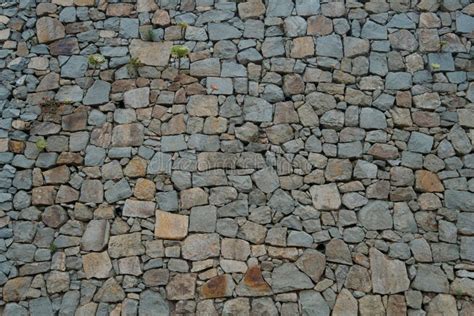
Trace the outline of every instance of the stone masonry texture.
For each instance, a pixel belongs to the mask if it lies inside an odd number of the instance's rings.
[[[0,0],[0,316],[176,315],[395,316],[474,316],[474,2],[463,0]]]

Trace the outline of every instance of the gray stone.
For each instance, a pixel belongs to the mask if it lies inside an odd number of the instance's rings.
[[[360,113],[360,127],[366,129],[382,129],[387,128],[387,123],[385,117],[385,116],[382,112],[375,109],[369,108],[363,108]]]
[[[410,138],[408,142],[408,149],[411,151],[421,153],[430,153],[434,142],[433,137],[423,133],[417,132],[412,132]]]
[[[164,298],[157,292],[150,290],[146,290],[140,294],[140,302],[138,311],[140,316],[168,316],[170,313],[170,309],[168,304]]]
[[[109,101],[109,93],[111,89],[111,84],[107,82],[100,80],[96,80],[92,86],[88,89],[86,94],[83,100],[84,105],[97,105],[105,103]]]
[[[310,278],[305,274],[298,270],[298,269],[294,264],[290,263],[283,263],[282,265],[274,269],[272,275],[272,289],[274,293],[280,293],[298,290],[308,289],[313,287],[313,284]]]
[[[439,293],[447,293],[449,290],[449,284],[448,280],[446,276],[440,267],[424,264],[420,264],[416,270],[416,276],[411,286],[415,289],[423,291]]]
[[[294,5],[293,1],[289,0],[269,0],[267,4],[266,15],[270,17],[285,17],[290,15],[293,10],[294,6]]]
[[[79,78],[84,76],[88,68],[88,62],[86,57],[77,55],[72,55],[68,60],[61,68],[61,77],[68,78]]]
[[[389,90],[405,90],[411,88],[412,84],[412,77],[410,73],[402,72],[389,72],[386,77],[385,84],[385,88]]]
[[[316,54],[320,56],[332,57],[339,58],[339,59],[343,57],[343,47],[341,39],[338,35],[332,35],[324,36],[316,38]]]
[[[330,308],[328,304],[321,294],[315,291],[301,291],[299,299],[299,304],[303,315],[308,315],[329,316],[330,314]]]
[[[378,230],[391,229],[393,224],[392,216],[390,213],[388,203],[384,201],[369,201],[359,212],[358,217],[360,222],[366,229],[371,230]]]
[[[208,26],[209,39],[213,41],[216,41],[228,39],[238,38],[242,36],[242,33],[236,28],[228,24],[224,23],[209,23]]]

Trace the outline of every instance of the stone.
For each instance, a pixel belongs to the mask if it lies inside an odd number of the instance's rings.
[[[334,35],[321,36],[316,39],[316,54],[320,56],[339,58],[340,60],[343,56],[343,45],[341,39],[338,35],[332,34]]]
[[[423,170],[417,170],[415,174],[416,179],[415,188],[423,192],[442,192],[444,191],[444,187],[439,178],[435,173],[429,171]]]
[[[144,129],[142,124],[136,123],[127,124],[119,125],[114,128],[112,132],[112,146],[116,147],[120,147],[139,146],[143,143],[144,137]]]
[[[96,80],[91,87],[87,90],[86,94],[83,99],[83,104],[88,105],[97,105],[105,103],[109,101],[109,93],[111,89],[111,84],[107,82],[100,80]]]
[[[261,0],[249,0],[251,1],[243,2],[238,4],[238,11],[239,15],[242,19],[253,18],[257,18],[261,16],[265,13],[265,6],[262,2]]]
[[[444,293],[448,292],[449,288],[449,283],[447,278],[442,270],[438,267],[424,264],[418,266],[416,272],[416,276],[412,284],[412,288],[424,291],[428,291],[438,293]]]
[[[83,256],[82,259],[83,268],[87,279],[94,278],[103,279],[109,277],[112,269],[112,264],[108,255],[106,251],[99,253],[89,253]]]
[[[300,293],[299,302],[302,314],[307,315],[313,315],[330,316],[330,308],[328,304],[320,293],[310,290],[312,291],[303,291]]]
[[[342,290],[338,295],[335,302],[334,309],[333,307],[332,315],[358,315],[358,306],[357,301],[347,289],[342,289]]]
[[[235,285],[230,274],[224,274],[212,278],[204,284],[199,290],[201,297],[207,299],[212,298],[216,298],[231,297],[234,289]]]
[[[193,299],[195,294],[196,275],[192,273],[186,274],[178,274],[172,278],[166,287],[167,299],[174,300]]]
[[[166,239],[178,240],[183,239],[187,236],[188,230],[188,216],[174,214],[157,210],[156,213],[155,236],[159,238]]]
[[[138,231],[138,233],[134,233],[111,236],[109,240],[108,247],[108,252],[111,258],[127,257],[128,256],[141,255],[145,253],[145,249],[141,241],[141,235]]]
[[[141,201],[129,199],[127,199],[123,208],[123,216],[138,217],[145,218],[153,216],[155,212],[155,203],[150,201]]]
[[[169,315],[170,311],[170,308],[168,304],[165,299],[161,296],[159,292],[157,292],[150,290],[146,290],[140,293],[140,302],[138,311],[139,315],[148,316],[156,315],[162,316]]]
[[[48,17],[42,17],[37,20],[36,25],[36,32],[38,39],[38,43],[48,43],[56,40],[65,37],[65,29],[62,23],[58,20],[54,18]]]
[[[218,108],[217,99],[215,96],[210,96],[196,95],[190,97],[188,103],[186,107],[189,114],[193,116],[198,116],[202,117],[211,116],[217,116],[218,112]]]
[[[125,293],[119,283],[113,278],[108,278],[94,296],[94,300],[101,302],[112,303],[121,302],[125,297]]]
[[[184,241],[182,248],[182,255],[184,259],[188,260],[197,261],[219,256],[220,252],[220,247],[219,236],[216,234],[192,234],[187,237]]]
[[[339,192],[337,185],[333,183],[333,184],[320,185],[312,186],[310,190],[314,207],[319,210],[337,210],[341,205],[341,200]]]
[[[167,65],[169,61],[172,43],[168,41],[156,42],[148,42],[137,39],[132,39],[130,46],[130,53],[133,58],[137,58],[142,63],[146,65],[153,66],[163,66]]]
[[[107,220],[103,220],[99,219],[100,220],[92,220],[88,223],[85,231],[82,237],[81,242],[81,248],[86,251],[100,251],[104,249],[108,242],[109,238],[110,225]]]
[[[128,106],[134,108],[140,108],[147,107],[149,104],[149,98],[150,90],[147,86],[143,88],[139,88],[127,91],[124,94],[124,102],[125,106]]]
[[[270,193],[276,190],[280,185],[277,173],[275,171],[272,167],[267,167],[256,172],[252,175],[252,179],[255,183],[259,189],[266,193]]]
[[[294,264],[290,263],[283,263],[282,265],[274,269],[272,275],[272,289],[274,293],[280,293],[287,292],[295,290],[300,290],[312,288],[313,284],[310,278],[306,275],[298,270],[298,269]]]
[[[21,301],[26,299],[26,296],[29,289],[32,281],[32,277],[17,277],[9,280],[3,285],[3,300],[7,302],[16,302]]]
[[[352,260],[350,251],[347,245],[343,240],[337,239],[332,239],[327,245],[325,254],[326,254],[327,259],[329,262],[333,262],[351,265],[352,264]]]
[[[268,284],[263,277],[260,267],[258,265],[254,265],[249,267],[241,281],[236,288],[236,293],[240,296],[253,296],[251,297],[260,296],[265,296],[273,294],[271,288]]]
[[[374,293],[385,294],[392,294],[406,291],[410,285],[405,265],[402,261],[396,260],[389,260],[379,251],[374,248],[370,248],[370,263],[372,274],[371,276],[372,280],[372,285]]]

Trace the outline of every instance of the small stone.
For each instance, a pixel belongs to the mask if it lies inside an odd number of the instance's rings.
[[[312,288],[313,284],[307,275],[299,271],[295,265],[291,263],[285,263],[280,266],[274,269],[272,275],[272,288],[274,293],[280,293],[292,291]]]
[[[156,213],[155,236],[159,238],[166,239],[178,240],[183,239],[187,236],[188,230],[188,216],[174,214],[157,210]]]
[[[194,234],[187,237],[184,241],[182,248],[182,255],[184,259],[188,260],[197,261],[219,256],[220,252],[220,248],[219,235],[215,234]]]
[[[101,302],[112,303],[121,302],[125,297],[125,293],[119,283],[113,278],[109,278],[102,286],[97,292],[94,296],[94,300]]]
[[[123,208],[123,215],[125,216],[145,218],[153,216],[155,212],[155,202],[147,201],[142,201],[127,199]]]
[[[258,265],[254,265],[249,267],[242,280],[238,285],[236,289],[236,293],[240,296],[264,296],[271,295],[272,291],[270,287],[264,279],[260,268]]]
[[[147,87],[143,87],[145,88],[140,88],[127,91],[124,94],[124,102],[125,106],[128,106],[134,108],[140,108],[147,107],[149,104],[149,99],[150,89]]]

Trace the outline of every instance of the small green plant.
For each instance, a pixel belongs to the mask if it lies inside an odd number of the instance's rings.
[[[55,246],[54,242],[52,242],[49,247],[49,248],[51,252],[51,254],[52,254],[56,253],[58,249],[56,245]]]
[[[439,42],[441,49],[445,47],[449,44],[448,41],[444,40],[440,40]]]
[[[180,59],[186,57],[189,53],[189,48],[183,45],[176,45],[172,47],[171,51],[171,55],[172,57],[177,59],[178,61],[178,70],[180,67]]]
[[[93,54],[88,57],[88,62],[92,67],[93,65],[94,70],[102,64],[105,63],[106,60],[104,56],[100,54]]]
[[[41,152],[47,147],[47,142],[44,137],[39,137],[36,141],[36,145],[37,149]]]
[[[146,35],[148,41],[153,41],[154,37],[154,31],[153,33],[154,29],[152,28],[151,28],[147,30]]]
[[[439,70],[441,67],[441,65],[437,63],[432,63],[431,66],[432,69],[435,70]]]
[[[184,22],[179,22],[177,25],[181,27],[181,29],[185,29],[183,30],[187,29],[188,25],[187,23],[183,21]]]
[[[171,52],[172,57],[177,58],[181,58],[186,57],[189,53],[189,48],[183,45],[176,45],[172,47]]]
[[[143,63],[136,57],[134,57],[130,59],[126,67],[128,72],[131,77],[136,77],[138,74],[138,68],[143,66]]]

